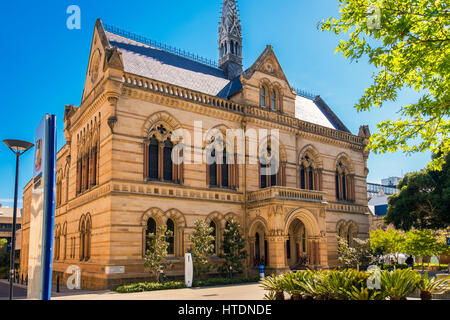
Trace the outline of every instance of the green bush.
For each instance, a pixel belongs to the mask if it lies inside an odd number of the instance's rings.
[[[415,290],[419,288],[421,277],[419,273],[410,269],[398,269],[394,271],[390,271],[386,270],[381,273],[381,292],[384,297],[393,300],[406,300],[408,296],[412,294]]]
[[[120,293],[133,293],[138,292],[155,291],[162,290],[177,289],[186,288],[185,282],[168,282],[162,283],[145,282],[143,283],[131,284],[123,285],[113,288],[113,291]]]
[[[443,269],[447,269],[448,268],[448,264],[440,264],[428,263],[424,263],[424,265],[423,265],[425,268],[430,267],[435,267],[439,268],[443,270]],[[422,266],[422,264],[420,263],[416,263],[415,266],[417,268],[421,268]]]
[[[0,279],[7,279],[9,276],[9,267],[7,266],[0,266]]]
[[[368,288],[368,281],[371,273],[349,269],[341,271],[311,271],[309,270],[266,278],[261,284],[264,289],[270,292],[263,297],[268,300],[273,299],[280,300],[285,293],[291,294],[293,300],[307,299],[324,300],[404,300],[420,287],[420,283],[421,277],[419,273],[410,269],[397,269],[393,271],[385,270],[380,272],[380,279],[381,289],[374,289]]]
[[[180,281],[175,282],[166,282],[162,284],[161,283],[147,282],[131,284],[121,285],[114,288],[112,290],[119,293],[130,293],[143,292],[163,290],[178,289],[186,288],[185,283]],[[204,287],[222,285],[226,285],[246,283],[258,282],[259,278],[236,278],[232,279],[218,278],[216,279],[211,279],[195,281],[194,280],[193,287]]]
[[[194,281],[193,286],[196,287],[204,287],[208,286],[227,285],[237,284],[250,283],[255,283],[259,281],[258,277],[254,278],[235,278],[231,279],[223,278],[211,279]]]
[[[382,270],[386,270],[391,271],[398,269],[402,270],[404,269],[408,269],[408,265],[406,264],[383,264],[381,267]]]

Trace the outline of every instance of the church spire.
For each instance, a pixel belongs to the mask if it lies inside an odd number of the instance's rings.
[[[223,0],[222,16],[219,25],[219,66],[226,74],[230,80],[241,74],[243,70],[242,59],[242,42],[241,23],[239,19],[236,0]]]

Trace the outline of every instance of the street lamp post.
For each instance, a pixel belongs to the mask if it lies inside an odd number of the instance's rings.
[[[11,240],[10,263],[10,269],[9,282],[10,280],[9,300],[13,300],[13,285],[15,265],[15,249],[16,231],[17,209],[18,188],[19,168],[20,156],[30,149],[35,145],[27,141],[13,140],[4,140],[4,142],[16,156],[16,165],[15,182],[14,201],[13,218],[12,235]]]

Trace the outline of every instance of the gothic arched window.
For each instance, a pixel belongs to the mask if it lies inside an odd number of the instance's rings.
[[[214,142],[216,138],[212,138],[211,144],[206,148],[211,148],[210,155],[211,157],[208,162],[207,167],[207,183],[210,187],[227,188],[238,188],[238,173],[237,156],[234,154],[228,153],[227,148],[223,146],[223,142],[218,141]],[[217,147],[216,143],[220,144]]]
[[[336,168],[335,182],[336,184],[336,199],[344,201],[355,201],[355,196],[354,177],[355,176],[351,175],[347,167],[343,162],[339,161]]]
[[[167,231],[171,231],[172,235],[168,237],[167,236],[167,241],[169,244],[167,251],[169,255],[174,255],[175,253],[175,225],[172,219],[168,219],[166,224],[167,226]]]
[[[272,149],[268,144],[266,151],[268,155],[262,155],[263,158],[264,156],[266,161],[260,162],[260,188],[262,189],[274,186],[285,186],[285,175],[284,177],[285,169],[285,163],[281,161],[280,157],[278,155],[278,159],[271,158],[272,154]],[[278,161],[278,171],[274,173],[271,169],[271,165],[272,167],[274,161]]]
[[[312,190],[321,191],[321,170],[317,168],[314,160],[307,153],[300,161],[300,171],[299,175],[300,181],[300,188],[306,190]]]
[[[171,132],[168,131],[164,125],[160,125],[150,131],[150,139],[145,142],[144,165],[144,176],[148,180],[152,181],[156,180],[168,182],[173,182],[180,183],[182,179],[182,165],[176,165],[173,160],[172,155],[174,144],[171,140]]]

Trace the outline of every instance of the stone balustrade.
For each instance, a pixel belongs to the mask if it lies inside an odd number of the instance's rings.
[[[322,126],[308,122],[274,111],[254,106],[240,104],[224,99],[173,85],[159,81],[149,79],[126,73],[122,80],[123,84],[127,86],[136,87],[147,90],[188,100],[197,103],[214,107],[251,116],[265,120],[271,121],[297,128],[307,132],[363,146],[364,144],[364,138],[345,132]]]
[[[304,190],[293,188],[276,186],[248,193],[247,200],[250,202],[260,201],[270,199],[296,200],[300,201],[317,202],[324,202],[324,193],[317,191]]]

